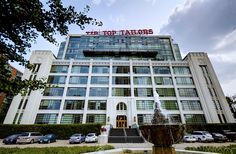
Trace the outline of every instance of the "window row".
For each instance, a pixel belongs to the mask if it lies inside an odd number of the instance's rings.
[[[108,96],[108,92],[109,88],[101,87],[91,87],[89,92],[89,96],[106,97]],[[69,87],[67,90],[66,96],[86,96],[86,88],[84,87]],[[153,97],[153,89],[151,88],[134,88],[134,96],[137,97]],[[182,97],[199,97],[195,88],[178,88],[179,96]],[[44,92],[44,96],[63,96],[64,87],[58,87],[56,88],[46,88]],[[174,88],[157,88],[156,90],[160,97],[174,97],[176,96]],[[129,88],[112,88],[112,96],[131,96],[131,89]]]
[[[61,105],[61,100],[42,100],[40,104],[39,109],[44,110],[59,110]],[[66,110],[83,110],[84,108],[85,101],[83,100],[65,100],[64,106],[63,109]],[[184,110],[202,110],[202,108],[200,102],[201,101],[193,100],[181,100],[182,108]],[[153,100],[137,100],[136,103],[136,109],[139,110],[154,110],[155,105]],[[88,110],[106,110],[106,100],[89,100],[88,103]],[[160,100],[162,109],[167,110],[179,110],[179,108],[178,104],[176,100]]]
[[[35,124],[55,124],[57,123],[58,115],[59,114],[37,114],[35,121]],[[82,123],[83,117],[83,115],[81,114],[62,114],[61,120],[60,123],[63,124],[75,124]],[[86,123],[105,123],[106,121],[106,115],[104,114],[87,114],[86,121]]]
[[[50,72],[53,73],[68,73],[69,66],[67,65],[52,65]],[[171,74],[170,67],[168,66],[154,66],[153,69],[153,73],[156,74]],[[113,66],[112,69],[112,73],[123,74],[129,74],[130,72],[130,67],[128,66]],[[150,74],[150,67],[148,66],[133,66],[133,73],[138,74]],[[174,66],[173,69],[173,73],[176,74],[191,74],[189,67],[183,66]],[[74,65],[73,67],[72,65],[71,73],[88,73],[89,71],[89,66],[80,66]],[[109,73],[109,66],[92,66],[92,73]]]
[[[56,124],[57,122],[58,114],[37,114],[35,121],[35,124]],[[61,120],[60,123],[63,124],[71,124],[82,123],[83,115],[81,114],[62,114]],[[185,114],[184,116],[186,123],[207,123],[203,114]],[[106,121],[106,115],[104,114],[87,114],[86,119],[86,123],[105,123]],[[139,114],[137,115],[138,119],[138,124],[140,125],[145,124],[149,124],[152,122],[153,116],[152,114]],[[179,114],[171,114],[167,115],[167,117],[171,122],[172,123],[181,123],[181,119]]]
[[[130,77],[126,77],[114,76],[112,78],[112,84],[117,85],[130,85]],[[134,86],[135,85],[152,85],[151,77],[147,77],[141,76],[143,77],[133,77]],[[70,84],[87,84],[88,81],[88,77],[86,76],[70,76],[69,83]],[[107,76],[92,76],[91,79],[91,84],[104,84],[108,85],[109,83],[109,77]],[[158,85],[173,85],[172,77],[154,77],[155,84]],[[65,84],[66,80],[66,76],[49,76],[48,79],[48,83],[55,84]],[[190,77],[176,77],[176,84],[179,85],[193,85],[193,79]]]
[[[44,110],[60,110],[61,100],[42,100],[40,104],[39,109]],[[65,100],[64,107],[63,109],[66,110],[82,110],[84,109],[84,105],[85,101],[83,100]],[[89,100],[88,103],[88,110],[106,110],[106,101],[104,100]]]
[[[185,114],[184,116],[186,123],[206,123],[205,116],[202,114]],[[153,115],[151,114],[139,114],[137,115],[138,119],[138,124],[141,125],[146,124],[150,124],[152,123]],[[179,114],[171,114],[167,115],[167,117],[171,122],[172,123],[181,123],[181,118]]]

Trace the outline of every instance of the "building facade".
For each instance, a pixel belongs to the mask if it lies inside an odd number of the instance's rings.
[[[189,53],[183,60],[177,44],[173,43],[171,36],[165,36],[145,34],[134,34],[128,33],[105,35],[94,33],[87,33],[87,35],[69,35],[65,42],[61,43],[57,57],[55,57],[51,51],[34,51],[30,58],[30,62],[36,66],[33,71],[26,70],[22,79],[34,79],[47,78],[48,83],[58,85],[44,90],[31,91],[25,96],[18,95],[14,98],[4,122],[6,124],[64,124],[87,123],[97,123],[110,124],[114,127],[128,127],[136,124],[140,125],[150,123],[152,118],[155,104],[154,99],[154,90],[159,94],[162,107],[167,115],[175,122],[188,123],[230,123],[235,122],[226,100],[223,92],[210,61],[206,53]]]

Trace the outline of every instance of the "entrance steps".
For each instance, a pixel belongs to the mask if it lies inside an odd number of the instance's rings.
[[[110,131],[108,138],[108,143],[144,143],[144,140],[142,136],[140,136],[140,134],[137,128],[112,128]]]

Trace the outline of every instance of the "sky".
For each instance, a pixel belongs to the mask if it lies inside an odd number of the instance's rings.
[[[175,43],[178,43],[183,57],[189,52],[207,52],[226,96],[231,96],[236,94],[236,8],[236,0],[69,0],[62,0],[65,6],[73,5],[77,11],[83,11],[83,8],[87,5],[91,6],[88,15],[103,22],[103,26],[100,27],[92,25],[88,25],[83,31],[74,25],[69,26],[69,34],[85,34],[85,31],[100,30],[143,29],[153,29],[155,35],[171,35]],[[52,50],[55,55],[57,55],[58,47],[48,42],[41,37],[40,37],[32,45],[31,50]],[[61,42],[65,40],[66,36],[56,35],[57,42]],[[29,58],[30,54],[25,57]]]

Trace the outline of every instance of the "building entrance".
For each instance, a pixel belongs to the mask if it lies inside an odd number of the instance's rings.
[[[120,115],[116,117],[116,128],[124,128],[125,127],[126,129],[127,125],[127,117],[124,115]]]

